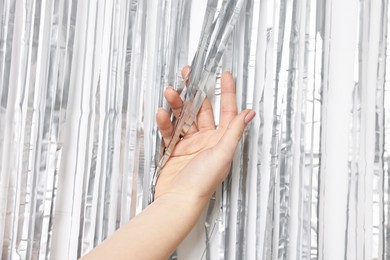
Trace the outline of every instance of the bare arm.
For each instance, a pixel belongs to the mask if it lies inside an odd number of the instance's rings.
[[[128,223],[122,227],[86,256],[82,259],[167,259],[170,255],[193,227],[207,202],[203,201],[194,200],[194,198],[187,198],[176,196],[176,193],[171,195],[165,195],[159,198]]]

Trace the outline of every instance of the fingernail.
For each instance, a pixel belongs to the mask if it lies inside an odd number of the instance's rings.
[[[245,125],[249,124],[255,116],[256,115],[255,111],[252,110],[245,116],[244,121]]]

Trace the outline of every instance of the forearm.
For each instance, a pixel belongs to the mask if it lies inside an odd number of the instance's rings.
[[[184,197],[174,193],[167,193],[160,197],[137,216],[128,223],[122,227],[82,259],[167,259],[193,227],[208,202],[207,198]]]

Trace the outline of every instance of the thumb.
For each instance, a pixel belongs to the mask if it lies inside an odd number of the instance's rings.
[[[257,114],[252,110],[246,109],[234,118],[230,123],[224,134],[218,143],[215,148],[218,152],[218,154],[223,154],[224,159],[229,159],[230,162],[232,159],[236,148],[242,136],[244,129],[255,116]]]

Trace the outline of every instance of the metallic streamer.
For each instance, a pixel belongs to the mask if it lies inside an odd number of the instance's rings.
[[[279,200],[279,196],[283,195],[283,191],[279,193],[278,186],[282,186],[279,182],[278,172],[279,162],[278,156],[281,150],[280,145],[280,127],[282,99],[283,90],[280,86],[284,87],[283,77],[285,72],[285,64],[282,71],[282,60],[285,60],[289,55],[283,56],[283,50],[288,52],[288,46],[283,43],[286,23],[287,1],[275,1],[274,11],[275,13],[275,21],[273,33],[275,37],[275,46],[278,46],[273,50],[274,54],[274,64],[275,68],[272,68],[274,75],[275,84],[273,87],[273,105],[272,113],[273,117],[272,130],[272,137],[270,155],[271,161],[269,186],[268,190],[269,194],[267,206],[267,214],[265,235],[263,257],[267,259],[273,259],[278,257],[279,240],[278,238],[280,225],[279,224],[279,210],[283,208],[286,210],[282,200]],[[281,201],[283,205],[279,205]],[[285,46],[285,50],[282,48]]]
[[[383,193],[384,195],[382,199],[383,201],[383,223],[381,238],[383,242],[383,258],[388,258],[390,255],[390,217],[389,196],[387,195],[390,191],[390,124],[390,87],[389,82],[390,70],[389,57],[390,43],[388,35],[390,35],[390,26],[386,23],[384,26],[384,33],[385,35],[383,44],[385,49],[385,53],[382,53],[385,64],[384,70],[384,84],[382,93],[376,93],[379,95],[383,94],[383,153],[381,154],[383,165]],[[387,17],[387,22],[389,21],[390,9],[387,1],[386,4],[387,9],[385,9],[384,16]],[[381,98],[378,95],[377,98]]]

